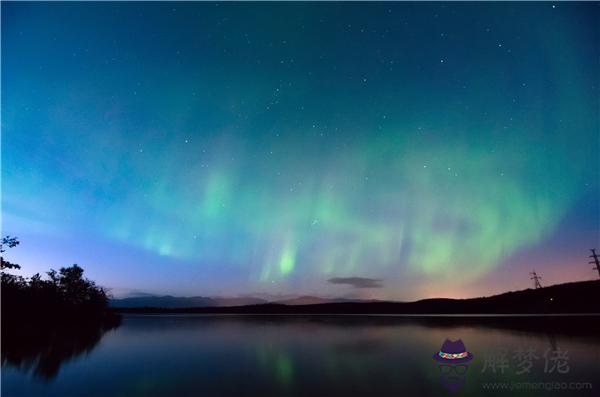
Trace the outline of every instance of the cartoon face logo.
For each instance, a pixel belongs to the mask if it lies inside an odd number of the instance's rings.
[[[446,339],[443,343],[439,351],[433,355],[433,359],[437,361],[440,372],[440,380],[442,385],[448,390],[452,392],[456,392],[462,388],[466,382],[466,378],[468,367],[468,363],[473,359],[473,354],[468,352],[462,340],[452,341]]]

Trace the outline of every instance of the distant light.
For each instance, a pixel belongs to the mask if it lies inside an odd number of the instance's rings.
[[[553,301],[553,298],[551,296],[550,301]]]

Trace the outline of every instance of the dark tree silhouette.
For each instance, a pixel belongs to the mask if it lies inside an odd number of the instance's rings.
[[[105,290],[83,276],[84,271],[79,265],[75,264],[69,267],[62,267],[58,271],[52,270],[47,273],[49,279],[43,279],[39,274],[35,274],[29,279],[3,272],[2,277],[2,314],[3,320],[7,319],[27,317],[34,315],[40,317],[46,317],[50,315],[61,320],[72,320],[76,317],[83,318],[101,317],[108,313],[108,297]]]
[[[0,243],[0,254],[6,251],[5,247],[12,248],[16,247],[20,243],[16,237],[7,236],[3,237]],[[0,255],[0,267],[3,271],[3,269],[20,269],[20,266],[4,260],[4,258]]]
[[[2,362],[24,368],[35,366],[34,373],[44,377],[51,377],[56,375],[62,362],[83,352],[91,350],[106,330],[118,326],[120,318],[108,308],[108,297],[105,290],[83,276],[84,270],[76,264],[47,272],[47,278],[43,278],[39,273],[29,278],[7,273],[4,269],[20,269],[20,266],[2,259],[1,289],[2,331]],[[12,248],[19,244],[17,238],[8,236],[1,239],[0,252],[5,252],[5,247]]]
[[[16,247],[19,243],[18,238],[9,236],[4,236],[6,237],[3,237],[0,243],[0,253],[5,252],[5,250],[4,246],[8,246],[10,248]]]
[[[29,279],[5,272],[6,269],[20,269],[19,265],[10,263],[2,258],[2,314],[3,320],[35,315],[45,317],[50,313],[54,316],[67,318],[74,315],[88,317],[103,316],[108,310],[108,298],[105,290],[83,276],[84,270],[76,264],[69,267],[62,267],[57,271],[52,269],[47,274],[49,279],[44,279],[37,273]],[[0,246],[0,252],[6,252],[6,247],[13,248],[20,244],[16,237],[7,236],[2,238]]]

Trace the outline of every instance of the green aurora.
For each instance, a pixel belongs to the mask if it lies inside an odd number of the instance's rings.
[[[436,280],[437,285],[467,286],[476,283],[526,248],[541,247],[555,235],[568,214],[587,212],[580,199],[598,194],[598,26],[590,15],[598,12],[596,4],[472,4],[221,4],[100,4],[3,5],[3,227],[4,231],[53,250],[51,259],[71,261],[72,255],[66,246],[93,247],[95,242],[116,253],[87,257],[92,274],[110,286],[171,291],[178,285],[191,294],[206,291],[230,293],[328,290],[326,279],[340,275],[387,279],[381,296],[398,297],[397,291],[418,280]],[[128,274],[154,268],[135,282],[107,275],[118,264]],[[34,271],[41,258],[30,249],[20,259]],[[118,259],[122,251],[145,259]],[[201,282],[185,281],[193,274],[203,276]],[[136,21],[127,29],[119,24],[123,20]]]

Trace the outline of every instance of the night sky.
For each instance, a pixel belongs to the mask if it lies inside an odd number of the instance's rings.
[[[532,286],[528,273],[535,268],[545,284],[598,277],[588,262],[589,248],[600,247],[599,139],[600,3],[236,3],[2,3],[2,234],[18,235],[22,245],[7,252],[7,259],[21,264],[23,276],[78,262],[89,276],[118,296],[141,292],[178,295],[305,294],[401,299],[477,296]],[[346,277],[365,277],[364,284],[339,283]]]

